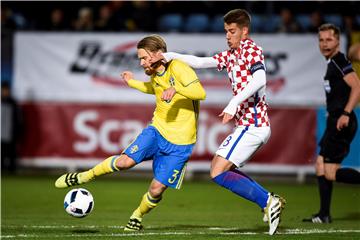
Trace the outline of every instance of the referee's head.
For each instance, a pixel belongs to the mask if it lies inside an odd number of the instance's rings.
[[[325,58],[329,59],[336,55],[339,51],[340,35],[340,29],[336,26],[333,24],[328,23],[321,25],[318,30],[319,46],[320,51]]]
[[[318,29],[318,31],[319,33],[323,31],[334,31],[331,33],[333,33],[335,37],[339,40],[340,38],[340,31],[339,27],[336,26],[336,25],[329,23],[324,23],[326,24],[322,24]]]

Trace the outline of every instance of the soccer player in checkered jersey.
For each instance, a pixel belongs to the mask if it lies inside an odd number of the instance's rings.
[[[218,149],[212,161],[210,174],[214,182],[240,196],[255,203],[265,212],[264,221],[268,221],[269,227],[269,234],[273,235],[276,231],[280,221],[281,213],[285,204],[285,200],[278,195],[272,194],[248,176],[237,169],[245,164],[261,146],[267,142],[270,136],[270,123],[267,111],[268,106],[265,100],[265,92],[266,78],[263,51],[253,40],[249,38],[250,20],[250,16],[247,11],[240,9],[236,9],[228,12],[224,17],[224,26],[226,34],[226,38],[229,49],[212,57],[198,57],[190,55],[186,55],[170,52],[157,56],[153,60],[154,63],[161,60],[166,61],[173,59],[180,59],[194,68],[218,68],[219,71],[226,69],[232,87],[233,97],[220,115],[223,124],[227,123],[234,118],[236,126],[233,133],[227,136]]]
[[[354,169],[348,168],[341,168],[341,163],[349,152],[351,143],[357,131],[357,119],[353,110],[360,100],[360,81],[351,64],[344,54],[339,49],[340,32],[339,28],[332,24],[324,24],[319,27],[319,45],[320,51],[327,61],[327,70],[324,79],[324,84],[326,95],[326,102],[328,115],[327,118],[326,128],[320,143],[320,152],[316,160],[316,173],[318,182],[320,197],[320,209],[318,213],[307,219],[302,220],[317,223],[331,223],[330,207],[333,181],[347,183],[360,184],[360,173]]]

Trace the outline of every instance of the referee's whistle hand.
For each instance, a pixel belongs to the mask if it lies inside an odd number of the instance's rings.
[[[337,130],[340,131],[345,127],[347,127],[349,123],[349,117],[344,115],[341,115],[338,120],[337,123]]]

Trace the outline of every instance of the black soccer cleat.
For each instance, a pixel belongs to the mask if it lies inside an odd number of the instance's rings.
[[[63,175],[56,180],[55,185],[58,188],[65,188],[77,185],[80,185],[78,177],[78,173],[68,173]]]
[[[130,231],[134,232],[135,231],[139,231],[143,229],[143,227],[141,223],[141,219],[134,218],[130,218],[129,222],[127,224],[124,229],[124,231]]]
[[[331,216],[329,215],[323,216],[319,214],[315,214],[310,218],[306,218],[301,221],[306,222],[317,223],[324,224],[328,224],[332,222]]]

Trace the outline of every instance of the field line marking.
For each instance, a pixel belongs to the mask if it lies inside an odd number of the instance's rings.
[[[78,233],[55,235],[48,234],[44,235],[34,234],[16,234],[2,235],[1,238],[47,238],[50,236],[53,238],[70,238],[74,237],[87,238],[116,237],[129,237],[146,236],[150,236],[183,235],[243,235],[260,235],[264,234],[267,235],[267,232],[241,232],[239,228],[231,227],[204,227],[202,231],[189,231],[185,232],[184,230],[180,231],[167,232],[150,232],[142,231],[144,232],[126,233],[107,233],[101,234],[97,233],[91,234],[82,234]],[[296,228],[294,229],[285,229],[281,230],[276,234],[281,235],[295,235],[333,233],[360,233],[360,229],[316,229],[318,228],[310,229],[302,229]],[[87,226],[75,225],[23,225],[22,228],[49,229],[94,229],[98,228],[123,229],[125,226],[114,226],[108,225],[110,226],[85,225]],[[20,226],[12,225],[4,226],[2,228],[14,228]],[[157,228],[160,226],[149,226],[147,229],[151,231],[151,228]],[[237,232],[220,232],[223,231],[229,231],[230,229]]]

